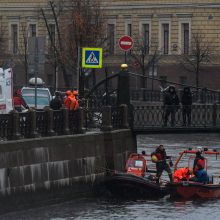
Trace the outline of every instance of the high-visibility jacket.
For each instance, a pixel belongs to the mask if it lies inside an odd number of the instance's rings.
[[[202,156],[201,158],[196,158],[194,162],[194,164],[193,171],[195,175],[199,170],[203,170],[205,167],[205,160]]]
[[[74,111],[79,107],[78,101],[75,96],[71,95],[69,95],[69,97],[68,95],[64,101],[64,105],[65,105],[67,109]]]
[[[66,97],[64,101],[64,104],[66,108],[70,110],[70,108],[72,100],[71,96],[70,95]]]
[[[189,170],[188,168],[181,168],[177,170],[176,170],[173,175],[174,182],[180,182],[184,180],[188,180],[190,179],[190,175]]]
[[[78,101],[74,95],[70,97],[72,98],[71,99],[70,110],[71,110],[75,111],[79,106]]]

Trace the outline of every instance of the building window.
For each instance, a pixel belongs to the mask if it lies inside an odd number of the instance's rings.
[[[159,78],[161,83],[161,87],[164,88],[167,86],[167,76],[162,76],[162,74]]]
[[[142,35],[143,49],[145,50],[143,50],[145,55],[148,54],[149,54],[150,39],[149,24],[142,24],[141,33],[142,31]]]
[[[162,50],[163,54],[169,54],[169,24],[162,24]]]
[[[29,37],[36,37],[37,36],[36,29],[36,24],[30,24],[29,27]]]
[[[50,42],[52,39],[52,43],[55,43],[55,24],[49,24],[49,30],[51,37]]]
[[[179,80],[180,84],[182,84],[186,85],[187,83],[187,77],[185,76],[180,76]]]
[[[151,66],[150,64],[149,71],[149,76],[154,76],[152,77],[157,76],[157,65],[153,64]]]
[[[182,23],[181,32],[181,34],[182,38],[181,36],[182,41],[181,43],[182,49],[182,53],[185,54],[189,54],[189,23]]]
[[[53,44],[54,46],[56,39],[56,31],[55,24],[49,24],[49,31],[50,35],[48,39],[48,46],[49,46],[48,48],[50,53],[53,53],[54,52],[54,48]]]
[[[128,36],[132,36],[132,24],[128,23],[130,24],[127,24],[127,34]]]
[[[53,86],[54,78],[53,74],[47,74],[48,85]]]
[[[16,24],[11,24],[11,50],[13,54],[17,54],[18,52],[18,25]]]
[[[108,24],[107,29],[107,36],[108,48],[109,54],[114,54],[115,46],[115,25],[113,24]]]

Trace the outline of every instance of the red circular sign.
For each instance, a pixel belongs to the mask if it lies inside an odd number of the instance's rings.
[[[127,51],[130,50],[133,46],[133,39],[129,36],[124,36],[120,38],[119,41],[119,45],[120,49],[125,50],[123,51]]]

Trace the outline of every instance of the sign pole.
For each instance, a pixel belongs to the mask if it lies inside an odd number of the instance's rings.
[[[79,91],[79,87],[80,75],[80,61],[81,53],[80,48],[81,50],[80,46],[78,46],[77,53],[77,80],[76,85],[77,83],[77,88]]]
[[[127,51],[131,50],[131,47],[132,49],[134,43],[133,39],[129,36],[125,35],[126,36],[121,37],[119,40],[118,44],[120,48],[120,49],[124,51],[124,55],[125,65],[127,62]]]
[[[125,65],[127,62],[127,52],[125,50]]]

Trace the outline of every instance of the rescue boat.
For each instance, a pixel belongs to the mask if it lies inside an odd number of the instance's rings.
[[[220,153],[215,150],[208,150],[206,147],[205,149],[201,151],[202,155],[205,159],[205,169],[207,173],[209,176],[208,181],[204,183],[200,182],[192,181],[190,179],[187,181],[183,181],[171,183],[167,184],[169,185],[170,194],[171,198],[177,198],[190,199],[194,198],[207,199],[220,198],[220,174],[216,174],[210,175],[208,172],[209,165],[210,159],[214,159],[213,155],[217,161],[218,156]],[[183,165],[183,164],[190,168],[191,166],[192,168],[192,161],[194,161],[196,153],[199,150],[185,150],[180,153],[180,154],[174,165],[174,172],[179,168],[180,168],[179,164]],[[188,160],[185,159],[188,158]]]
[[[133,198],[131,199],[140,198],[159,198],[169,194],[166,184],[158,184],[157,185],[155,175],[151,175],[157,171],[153,170],[148,170],[147,165],[147,160],[145,159],[146,155],[139,154],[135,153],[132,153],[127,160],[125,168],[125,172],[120,172],[116,171],[112,174],[104,181],[103,185],[106,190],[114,197],[126,198]]]

